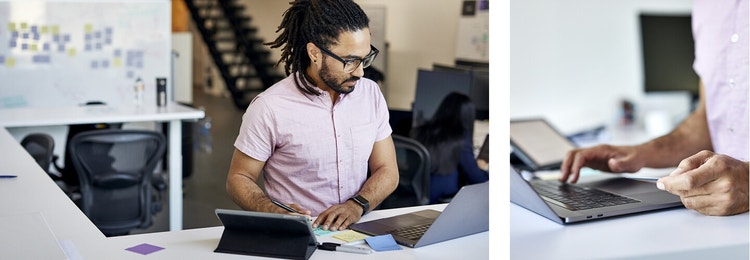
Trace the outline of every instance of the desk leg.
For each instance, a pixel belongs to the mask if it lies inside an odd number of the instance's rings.
[[[182,144],[181,120],[171,120],[169,123],[169,215],[170,231],[182,230],[183,226],[183,205],[182,182],[183,173],[181,148]]]

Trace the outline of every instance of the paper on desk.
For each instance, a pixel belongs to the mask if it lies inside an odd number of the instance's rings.
[[[369,236],[360,233],[352,230],[345,230],[333,236],[335,238],[344,241],[348,243],[349,242],[365,239],[369,237]]]
[[[385,235],[370,237],[365,239],[368,244],[373,250],[378,251],[384,251],[401,250],[402,248],[398,245],[390,233]]]

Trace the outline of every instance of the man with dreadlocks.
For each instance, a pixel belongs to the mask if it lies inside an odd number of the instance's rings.
[[[295,0],[284,14],[278,30],[280,34],[276,40],[267,44],[274,48],[282,47],[282,56],[278,63],[285,62],[285,70],[288,76],[256,97],[247,109],[236,141],[227,181],[227,190],[233,201],[245,210],[281,213],[290,213],[273,203],[278,201],[305,215],[318,216],[312,226],[330,230],[341,230],[356,222],[369,210],[380,204],[397,186],[399,179],[386,102],[377,84],[371,80],[362,77],[364,68],[372,64],[379,51],[370,44],[369,20],[360,7],[351,0]],[[262,171],[267,196],[257,183]]]

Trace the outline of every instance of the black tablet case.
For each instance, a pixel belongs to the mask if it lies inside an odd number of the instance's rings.
[[[224,231],[215,252],[224,253],[249,255],[289,259],[309,259],[316,248],[317,242],[311,229],[310,224],[306,217],[282,214],[226,210],[217,210],[216,213],[224,225]]]

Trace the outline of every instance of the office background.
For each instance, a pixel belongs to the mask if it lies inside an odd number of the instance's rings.
[[[453,64],[456,56],[457,36],[461,14],[462,1],[456,0],[419,0],[399,1],[377,0],[356,0],[363,8],[374,7],[383,8],[385,12],[385,40],[388,45],[387,62],[385,73],[386,79],[384,86],[384,93],[390,109],[410,110],[414,97],[418,68],[431,69],[434,63]],[[258,27],[258,35],[267,41],[273,40],[277,35],[275,31],[281,20],[282,14],[289,6],[288,1],[268,0],[238,0],[246,6],[245,12],[253,18],[252,25]],[[199,61],[194,68],[194,82],[204,82],[205,69]],[[278,60],[281,52],[277,49],[272,49],[272,60]],[[204,54],[197,48],[195,58],[200,59]],[[195,37],[194,42],[199,45],[200,38]]]
[[[673,106],[668,112],[674,121],[685,115],[689,106],[684,95],[667,95],[645,94],[643,84],[643,74],[639,22],[638,17],[640,13],[673,14],[690,14],[693,0],[640,0],[618,1],[581,0],[571,1],[541,0],[510,1],[510,75],[510,118],[535,117],[544,117],[565,133],[571,133],[606,124],[612,124],[617,118],[621,99],[633,100],[638,110],[644,113],[661,103],[660,109]]]

